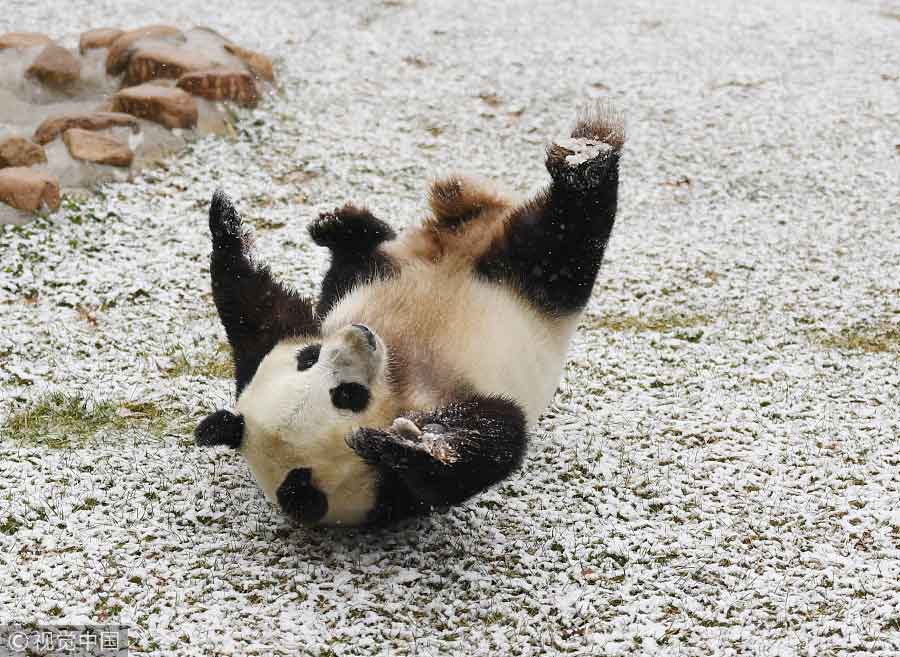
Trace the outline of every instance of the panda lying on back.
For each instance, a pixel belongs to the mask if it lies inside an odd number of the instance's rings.
[[[314,242],[331,250],[331,263],[316,304],[277,282],[266,267],[255,264],[236,209],[220,190],[213,196],[209,216],[212,235],[211,276],[215,302],[233,352],[238,397],[235,412],[221,410],[207,417],[195,431],[198,445],[226,445],[240,450],[264,491],[286,513],[301,522],[349,525],[384,522],[460,502],[502,480],[520,465],[527,446],[527,433],[555,392],[573,332],[592,289],[616,215],[619,158],[624,138],[623,122],[605,107],[582,111],[571,137],[549,147],[546,162],[553,183],[529,202],[515,203],[478,183],[457,176],[434,183],[429,196],[433,217],[399,235],[366,210],[349,205],[320,217],[308,230]]]

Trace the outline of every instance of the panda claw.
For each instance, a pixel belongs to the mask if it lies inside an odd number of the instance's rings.
[[[422,432],[413,421],[403,417],[399,417],[394,420],[391,427],[391,431],[411,441],[419,440]]]

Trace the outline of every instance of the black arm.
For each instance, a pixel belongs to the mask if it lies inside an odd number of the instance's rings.
[[[466,399],[429,412],[411,414],[407,417],[398,418],[389,429],[360,428],[348,438],[348,444],[366,461],[382,470],[384,476],[377,515],[391,519],[407,514],[426,512],[432,507],[457,504],[482,491],[505,478],[520,466],[527,446],[527,433],[524,413],[516,403],[503,397],[474,395]]]
[[[253,262],[250,253],[250,237],[243,230],[240,217],[231,201],[220,189],[213,196],[209,212],[209,220],[213,246],[210,267],[214,300],[233,352],[238,395],[252,378],[261,361],[277,342],[287,337],[319,333],[319,324],[310,301],[301,297],[275,280],[268,268]]]

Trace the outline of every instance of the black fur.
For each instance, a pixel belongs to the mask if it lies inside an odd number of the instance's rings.
[[[194,433],[196,445],[204,447],[219,445],[224,445],[234,449],[240,449],[244,435],[244,418],[240,415],[234,414],[226,410],[220,410],[209,415],[199,424]]]
[[[394,239],[395,233],[389,225],[373,216],[369,211],[349,204],[330,213],[322,214],[309,228],[310,236],[317,245],[328,247],[331,251],[331,265],[324,278],[316,311],[319,317],[324,317],[338,301],[356,285],[377,278],[389,275],[394,269],[393,262],[376,248],[385,241]]]
[[[413,414],[408,417],[425,433],[425,439],[405,430],[361,428],[348,437],[348,444],[365,460],[379,469],[381,474],[378,500],[372,514],[372,523],[383,523],[411,514],[427,513],[430,509],[459,503],[505,478],[520,466],[527,446],[526,420],[522,409],[513,401],[502,397],[475,395],[431,412]]]
[[[309,468],[297,468],[290,471],[276,494],[278,502],[284,512],[289,516],[302,523],[314,523],[320,520],[327,512],[327,496],[313,486],[311,479],[312,473]]]
[[[301,297],[274,280],[268,268],[253,263],[249,256],[248,238],[243,232],[240,218],[231,201],[220,189],[213,196],[209,212],[209,222],[213,240],[210,268],[214,300],[233,352],[236,384],[238,396],[253,377],[261,361],[277,342],[286,337],[318,333],[319,326],[310,301]]]
[[[317,363],[320,356],[321,348],[321,344],[315,344],[304,347],[296,356],[297,362],[297,371],[305,371]]]
[[[567,315],[580,310],[588,302],[616,216],[621,133],[608,127],[612,124],[593,117],[582,120],[572,132],[572,137],[593,137],[613,147],[580,165],[569,165],[564,159],[573,152],[555,145],[548,149],[546,164],[553,180],[549,189],[527,204],[516,210],[508,220],[508,227],[503,239],[493,245],[476,263],[477,272],[484,278],[517,287],[539,309],[553,315]]]
[[[361,412],[367,407],[370,399],[370,393],[368,388],[360,384],[351,382],[349,383],[342,383],[330,390],[330,396],[333,404],[336,408],[356,412]]]

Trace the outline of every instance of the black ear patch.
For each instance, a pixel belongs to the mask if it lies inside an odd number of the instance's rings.
[[[290,471],[282,484],[277,491],[276,496],[280,506],[287,515],[303,523],[314,523],[320,520],[327,512],[327,497],[312,484],[311,476],[312,474],[310,468],[296,468]]]
[[[370,397],[369,389],[361,384],[355,383],[342,383],[330,390],[331,399],[334,406],[339,409],[348,410],[355,412],[361,412],[367,407]]]
[[[243,417],[225,410],[220,410],[208,416],[199,424],[194,433],[196,445],[203,447],[223,445],[236,449],[240,448],[243,440],[245,424]]]

